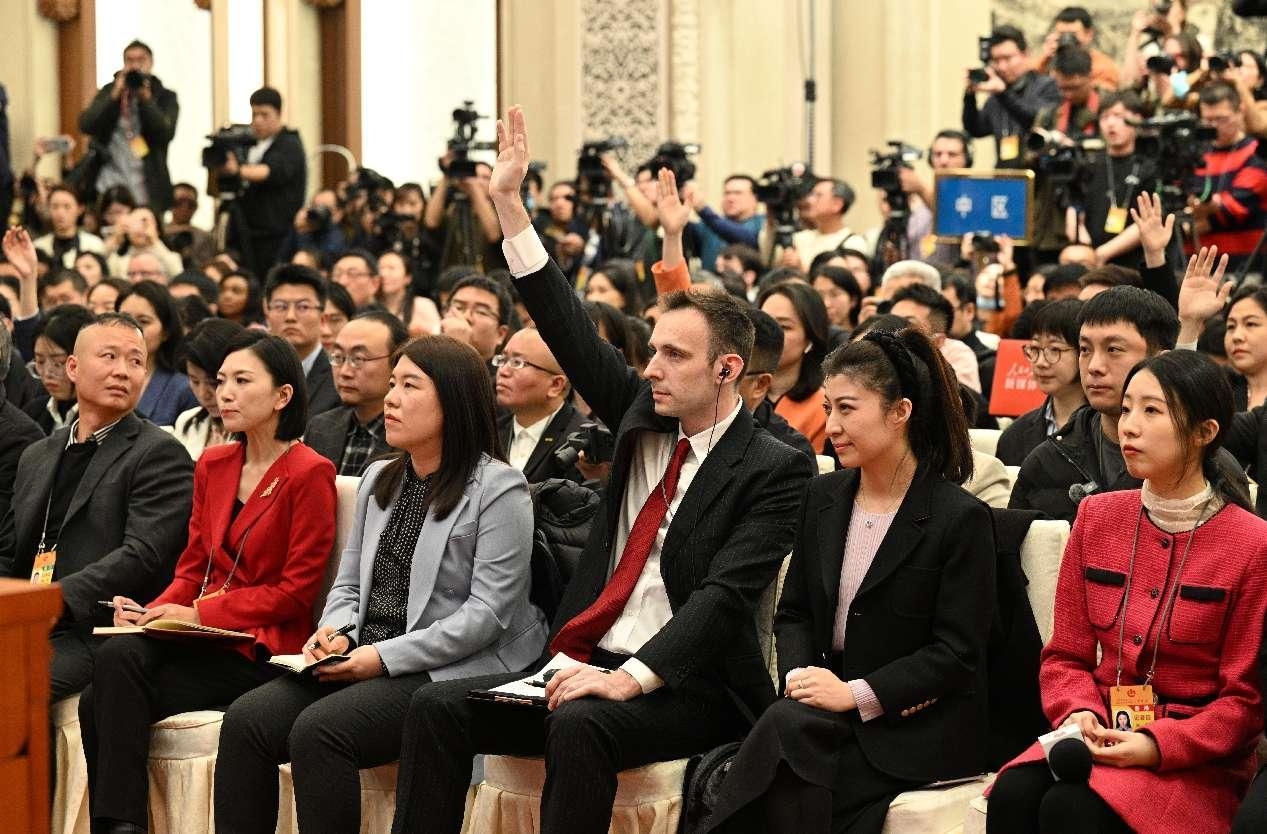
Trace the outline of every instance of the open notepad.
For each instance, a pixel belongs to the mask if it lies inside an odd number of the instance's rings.
[[[349,655],[339,654],[332,654],[306,664],[304,654],[290,654],[288,655],[275,655],[270,658],[268,663],[285,669],[296,675],[312,675],[312,671],[318,667],[334,665],[344,662],[349,659]]]
[[[545,696],[545,688],[548,678],[554,671],[575,666],[590,666],[563,653],[558,653],[542,669],[535,673],[515,681],[485,690],[472,690],[467,693],[467,698],[472,700],[546,707],[549,701]]]
[[[93,629],[93,636],[112,636],[140,634],[162,639],[231,641],[238,640],[254,640],[254,635],[249,633],[222,629],[177,620],[159,619],[142,626],[133,625],[125,626],[97,627]]]

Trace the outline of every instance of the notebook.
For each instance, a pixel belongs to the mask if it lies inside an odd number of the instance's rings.
[[[349,659],[349,655],[339,654],[332,654],[306,664],[304,654],[290,654],[288,655],[274,655],[268,660],[269,664],[283,668],[296,675],[305,675],[312,676],[312,670],[319,667],[339,664]]]
[[[228,630],[176,620],[159,619],[142,626],[133,625],[125,626],[97,627],[93,629],[93,636],[112,636],[142,634],[160,639],[228,641],[245,640],[255,640],[254,635],[248,633]]]
[[[590,666],[563,653],[558,653],[542,669],[535,673],[515,681],[485,690],[470,690],[466,696],[469,700],[543,707],[548,706],[548,699],[545,695],[545,687],[550,675],[558,670],[575,666]]]

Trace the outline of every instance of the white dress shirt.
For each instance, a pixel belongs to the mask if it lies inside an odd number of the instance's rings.
[[[517,417],[512,420],[512,437],[508,454],[508,464],[522,472],[544,432],[550,423],[558,413],[558,409],[539,421],[525,427],[520,425]]]

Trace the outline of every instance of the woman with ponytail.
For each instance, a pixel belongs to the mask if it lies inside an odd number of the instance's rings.
[[[1130,475],[1143,480],[1142,489],[1089,496],[1081,505],[1060,567],[1052,638],[1043,651],[1040,678],[1043,707],[1053,727],[1075,726],[1090,752],[1090,777],[1055,782],[1038,743],[1002,770],[989,798],[987,831],[1011,833],[1227,831],[1255,769],[1255,746],[1264,726],[1258,655],[1267,607],[1267,523],[1250,513],[1249,500],[1234,473],[1221,471],[1214,459],[1233,416],[1232,391],[1222,371],[1209,358],[1194,352],[1173,350],[1138,363],[1126,378],[1119,427],[1122,452]],[[1132,717],[1132,730],[1110,729],[1110,717],[1123,709]]]
[[[795,548],[774,623],[784,697],[763,714],[741,748],[725,782],[708,830],[729,832],[882,831],[889,803],[899,793],[934,781],[972,776],[984,772],[987,728],[985,653],[995,602],[993,526],[989,508],[960,488],[973,469],[968,430],[954,374],[924,334],[910,328],[898,334],[878,330],[829,354],[823,365],[827,436],[845,469],[812,480],[802,503]]]

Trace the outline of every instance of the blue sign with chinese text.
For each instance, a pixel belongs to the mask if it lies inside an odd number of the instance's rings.
[[[995,178],[972,176],[940,175],[936,181],[936,208],[934,231],[937,236],[959,238],[970,233],[989,233],[995,236],[1006,235],[1017,241],[1029,238],[1028,220],[1030,212],[1030,180],[1026,177],[1003,176]]]

